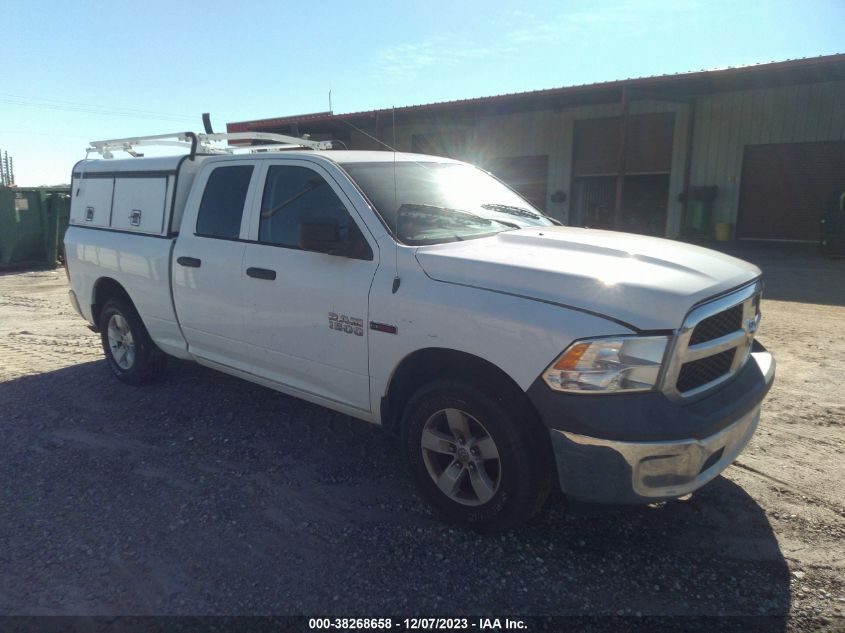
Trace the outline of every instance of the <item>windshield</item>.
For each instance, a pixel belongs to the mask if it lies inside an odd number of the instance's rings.
[[[347,163],[342,165],[360,187],[398,240],[408,245],[419,245],[458,241],[491,235],[503,231],[532,226],[551,226],[554,222],[497,180],[477,168],[463,164],[432,162],[376,162],[372,163]]]

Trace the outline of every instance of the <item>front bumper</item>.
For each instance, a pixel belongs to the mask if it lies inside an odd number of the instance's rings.
[[[760,344],[756,344],[749,361],[734,380],[698,401],[687,404],[672,403],[661,394],[646,394],[641,404],[649,415],[648,424],[636,429],[636,422],[643,413],[629,396],[613,404],[617,396],[581,396],[576,418],[567,423],[567,410],[558,410],[552,420],[548,399],[540,411],[551,435],[560,485],[563,492],[575,498],[606,503],[644,503],[656,500],[680,497],[699,488],[714,478],[733,462],[750,440],[759,422],[761,403],[774,379],[775,365],[773,357]],[[598,431],[604,426],[605,433],[580,433],[581,417],[590,418],[589,424]],[[596,415],[608,415],[616,405],[617,419],[603,421],[589,415],[591,401]],[[678,437],[677,430],[683,428],[686,436]]]

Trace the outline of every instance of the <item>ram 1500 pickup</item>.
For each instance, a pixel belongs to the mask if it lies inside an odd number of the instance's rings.
[[[754,433],[774,372],[774,359],[754,338],[760,320],[761,270],[744,261],[686,243],[631,234],[561,226],[485,171],[451,159],[399,153],[309,149],[258,153],[85,160],[73,167],[71,223],[65,237],[71,304],[100,335],[108,367],[124,383],[137,384],[162,375],[167,356],[187,359],[381,426],[396,434],[420,494],[445,518],[485,530],[509,527],[536,514],[554,485],[573,498],[614,503],[642,503],[685,496],[714,478],[735,459]]]

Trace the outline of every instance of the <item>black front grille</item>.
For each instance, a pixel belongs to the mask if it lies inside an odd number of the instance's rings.
[[[728,373],[733,362],[736,348],[718,354],[686,363],[681,368],[676,386],[679,393],[684,393],[706,384]]]
[[[689,345],[695,345],[701,343],[707,342],[737,331],[742,328],[743,305],[739,304],[733,307],[702,320],[694,329],[690,339]]]

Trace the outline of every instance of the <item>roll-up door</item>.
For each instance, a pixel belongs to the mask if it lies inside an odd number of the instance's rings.
[[[845,190],[845,142],[813,142],[802,143],[754,145],[745,147],[739,208],[736,233],[739,238],[798,240],[814,241],[819,239],[819,218],[826,211],[835,192]]]

